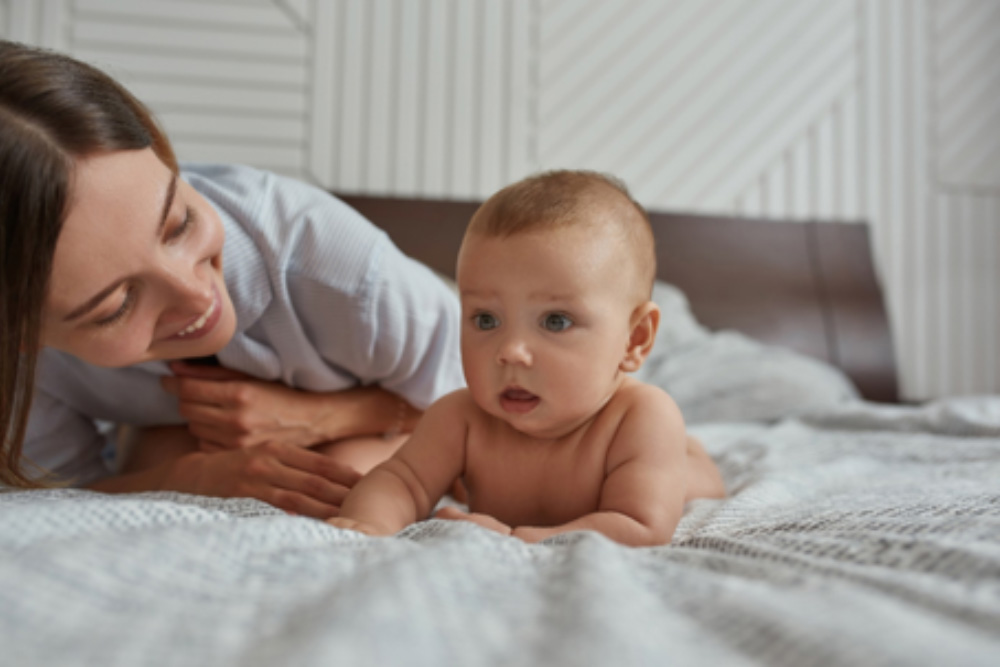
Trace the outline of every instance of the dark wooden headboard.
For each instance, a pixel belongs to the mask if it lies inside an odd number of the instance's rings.
[[[898,402],[898,387],[892,340],[882,294],[873,265],[867,225],[823,222],[805,223],[653,212],[649,215],[657,243],[658,277],[683,290],[698,321],[711,329],[733,329],[770,344],[782,345],[841,367],[869,401]],[[453,276],[456,256],[467,223],[479,202],[337,195],[389,234],[402,251],[446,275]]]

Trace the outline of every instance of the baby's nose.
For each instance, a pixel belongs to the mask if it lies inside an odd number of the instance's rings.
[[[530,366],[532,362],[532,356],[527,345],[523,340],[515,338],[510,338],[502,344],[498,353],[498,363],[501,365],[507,365],[516,364]]]

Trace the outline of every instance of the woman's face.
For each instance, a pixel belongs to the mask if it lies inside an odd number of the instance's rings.
[[[222,276],[223,225],[213,207],[190,186],[175,176],[149,148],[103,154],[78,160],[71,183],[67,217],[58,238],[42,326],[42,344],[70,353],[96,366],[119,367],[146,361],[204,356],[216,353],[231,339],[237,319]]]

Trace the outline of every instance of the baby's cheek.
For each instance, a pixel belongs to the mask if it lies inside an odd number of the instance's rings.
[[[488,373],[485,372],[478,368],[476,364],[465,364],[465,374],[467,386],[474,400],[482,407],[487,400],[489,396],[493,393],[490,388]]]

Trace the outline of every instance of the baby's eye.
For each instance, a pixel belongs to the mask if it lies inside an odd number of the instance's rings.
[[[565,315],[560,313],[551,313],[546,315],[541,325],[547,330],[553,332],[560,332],[565,330],[573,325],[573,321]]]
[[[493,315],[489,313],[478,313],[473,316],[473,322],[476,328],[484,331],[491,330],[499,326],[499,320]]]

